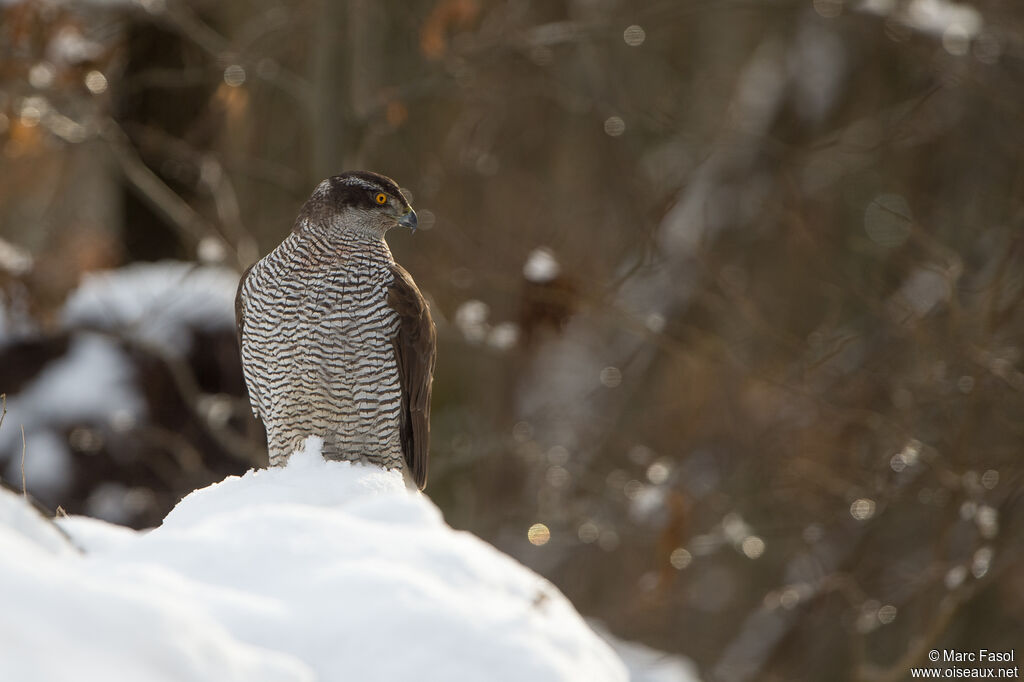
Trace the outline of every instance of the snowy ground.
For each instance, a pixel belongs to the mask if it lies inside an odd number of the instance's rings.
[[[450,529],[427,497],[407,491],[399,474],[365,466],[322,461],[315,440],[284,469],[253,471],[197,491],[182,500],[159,527],[143,534],[82,516],[48,522],[16,494],[0,490],[0,585],[5,596],[0,614],[0,667],[6,679],[25,681],[96,680],[198,681],[381,680],[626,680],[629,674],[619,657],[586,624],[553,585],[472,535]]]

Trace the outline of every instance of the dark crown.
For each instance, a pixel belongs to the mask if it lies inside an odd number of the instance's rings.
[[[330,178],[327,182],[328,187],[324,197],[328,205],[333,208],[352,207],[366,209],[372,209],[378,207],[374,200],[375,195],[381,192],[399,199],[408,210],[408,203],[397,184],[388,177],[368,171],[350,171]]]

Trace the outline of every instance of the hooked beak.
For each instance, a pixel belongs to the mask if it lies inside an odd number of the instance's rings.
[[[407,213],[403,214],[398,220],[398,224],[409,229],[415,234],[418,224],[416,213],[410,209]]]

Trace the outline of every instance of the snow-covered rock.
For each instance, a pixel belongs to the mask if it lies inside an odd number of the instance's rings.
[[[119,269],[89,273],[65,303],[61,319],[68,328],[90,327],[118,333],[141,342],[151,344],[174,356],[186,355],[191,345],[191,329],[208,330],[234,329],[234,299],[239,277],[238,273],[230,268],[174,261],[164,261],[155,263],[137,263]]]
[[[362,465],[323,461],[315,438],[282,469],[252,471],[197,491],[182,500],[158,528],[142,534],[81,516],[57,520],[68,540],[12,493],[2,492],[0,508],[0,582],[6,595],[0,614],[0,668],[17,680],[340,680],[549,681],[629,679],[623,663],[585,623],[556,587],[474,536],[449,528],[428,498],[407,489],[400,474]]]
[[[115,341],[99,333],[84,332],[72,337],[66,354],[48,363],[35,378],[17,394],[7,396],[5,426],[0,432],[0,475],[11,481],[21,481],[22,427],[26,438],[25,476],[35,494],[56,498],[67,490],[72,478],[71,459],[65,438],[58,434],[68,426],[89,422],[103,429],[119,429],[138,420],[145,412],[145,405],[135,386],[132,367]]]
[[[239,273],[227,267],[172,261],[153,263],[137,263],[119,269],[86,273],[79,287],[70,294],[60,313],[62,333],[47,335],[34,328],[21,312],[17,301],[0,301],[0,351],[20,340],[26,347],[12,357],[48,361],[34,367],[30,378],[13,387],[7,386],[8,428],[0,429],[0,476],[13,481],[21,480],[23,450],[26,454],[24,469],[30,492],[52,505],[67,497],[77,479],[76,468],[89,465],[77,456],[84,448],[68,448],[74,429],[92,446],[91,454],[102,450],[104,457],[136,456],[139,444],[118,451],[117,441],[125,439],[135,426],[166,428],[168,416],[182,417],[175,401],[147,399],[143,386],[148,358],[189,361],[190,350],[204,350],[215,359],[219,348],[234,352],[234,299]],[[140,504],[133,504],[124,480],[113,480],[78,493],[87,500],[72,500],[92,514],[117,522],[139,522]],[[18,258],[4,253],[4,243],[0,239],[0,271]],[[213,414],[205,407],[225,403],[216,399],[199,403],[202,415]],[[67,338],[67,350],[59,355],[49,354]],[[207,349],[193,348],[199,340],[215,340]],[[202,362],[196,360],[191,368],[201,380]],[[25,429],[25,448],[19,426]],[[6,356],[1,361],[16,362]]]

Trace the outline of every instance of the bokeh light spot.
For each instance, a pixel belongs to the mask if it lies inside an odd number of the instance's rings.
[[[636,499],[641,494],[644,489],[644,485],[639,480],[631,479],[624,484],[623,489],[624,496],[630,499]]]
[[[586,544],[594,543],[598,538],[600,534],[600,530],[594,522],[587,521],[580,525],[577,532],[580,541]]]
[[[231,64],[225,68],[223,76],[224,82],[231,87],[238,87],[245,83],[246,77],[245,69],[240,64]]]
[[[84,76],[84,83],[86,87],[92,94],[96,95],[101,94],[106,91],[108,87],[108,83],[107,79],[103,73],[97,70],[91,70]]]
[[[956,56],[963,56],[967,54],[970,48],[970,35],[964,26],[957,24],[952,24],[943,32],[942,39],[942,44],[945,50],[950,54]]]
[[[852,503],[850,507],[850,514],[856,521],[866,521],[873,517],[875,513],[875,502],[868,498],[859,498]]]
[[[570,476],[568,470],[561,466],[553,466],[548,469],[545,477],[548,484],[555,488],[559,488],[568,483]]]
[[[427,209],[423,209],[421,210],[417,210],[418,221],[418,225],[417,229],[427,231],[433,228],[436,223],[436,217],[435,213]]]
[[[42,118],[42,112],[36,107],[32,105],[24,105],[19,112],[19,121],[22,126],[29,128],[37,126]]]
[[[519,327],[514,323],[506,321],[496,324],[490,331],[487,338],[488,345],[500,351],[506,351],[514,347],[517,343],[519,339]]]
[[[759,536],[752,535],[745,538],[741,544],[741,549],[744,555],[751,559],[757,559],[761,557],[765,550],[765,543]]]
[[[976,511],[974,520],[978,527],[981,536],[987,539],[993,539],[998,535],[999,529],[999,517],[998,510],[988,505],[980,505]]]
[[[981,477],[981,483],[984,488],[990,490],[994,489],[998,485],[999,479],[999,472],[993,469],[989,469],[984,472]]]
[[[812,523],[804,528],[802,532],[802,538],[809,544],[813,544],[819,542],[824,536],[824,530],[820,524]]]
[[[482,301],[471,299],[462,303],[456,310],[454,318],[456,327],[461,331],[466,340],[472,343],[480,343],[485,339],[488,330],[487,321],[489,314],[489,306]]]
[[[569,459],[569,452],[564,446],[556,445],[550,448],[547,454],[549,463],[557,466],[561,466],[567,463]]]
[[[528,529],[527,534],[528,541],[535,546],[543,546],[549,542],[551,536],[549,528],[545,524],[539,523],[535,523]]]
[[[52,86],[56,76],[56,68],[49,62],[43,61],[33,65],[29,70],[28,75],[29,82],[35,89],[45,89]]]
[[[800,590],[793,586],[783,590],[779,597],[779,603],[783,608],[788,610],[793,608],[798,605],[801,599],[801,595]]]
[[[604,130],[607,135],[614,137],[621,136],[625,131],[626,125],[623,119],[618,116],[611,116],[604,121]]]
[[[650,332],[659,333],[664,329],[666,321],[664,316],[657,312],[653,312],[648,314],[645,321],[645,325]]]
[[[533,426],[527,421],[520,421],[515,423],[512,429],[512,434],[515,441],[521,443],[531,440],[533,436]]]
[[[971,573],[976,579],[980,579],[988,573],[994,553],[991,547],[985,546],[978,549],[974,554],[971,565]]]
[[[957,565],[950,569],[946,574],[944,580],[946,588],[951,590],[960,586],[966,578],[967,574],[967,568],[962,565]]]
[[[522,271],[525,278],[529,281],[539,283],[554,281],[561,274],[561,267],[553,252],[548,247],[539,247],[532,250],[524,263]]]
[[[680,570],[687,568],[691,564],[693,557],[691,553],[686,549],[681,547],[677,547],[670,553],[669,561],[673,568]]]
[[[652,484],[659,485],[665,482],[668,478],[671,471],[670,464],[665,460],[658,460],[650,465],[647,469],[646,474],[647,478]]]
[[[624,30],[623,35],[624,42],[631,47],[637,47],[643,44],[646,38],[646,32],[640,25],[631,25]]]
[[[599,377],[601,384],[608,388],[614,388],[620,385],[622,380],[622,375],[620,370],[616,367],[612,366],[608,366],[601,370]]]
[[[208,236],[201,239],[197,247],[197,255],[200,261],[207,263],[221,263],[227,258],[227,251],[225,246],[221,240]]]

